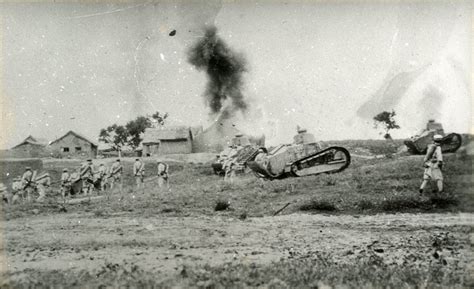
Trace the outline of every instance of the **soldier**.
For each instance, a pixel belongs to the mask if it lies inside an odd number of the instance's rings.
[[[21,181],[21,177],[19,176],[17,176],[17,177],[13,179],[12,188],[12,204],[19,202],[20,198],[23,200],[24,197],[23,194]]]
[[[50,176],[49,173],[45,173],[35,179],[36,187],[39,194],[39,196],[36,201],[39,202],[43,201],[46,196],[46,191],[50,188],[51,182]]]
[[[236,145],[231,145],[230,147],[231,149],[228,154],[226,159],[223,164],[223,169],[225,173],[224,178],[225,181],[230,181],[232,184],[234,178],[237,165],[234,159],[238,152],[237,147]]]
[[[423,177],[423,181],[421,185],[419,191],[422,195],[426,186],[430,180],[436,181],[438,190],[438,194],[443,192],[443,177],[442,173],[443,163],[443,159],[441,147],[441,141],[443,137],[438,134],[433,136],[434,143],[428,146],[426,156],[425,156],[423,165],[425,169]]]
[[[137,158],[134,164],[133,168],[133,172],[135,177],[136,183],[136,188],[139,189],[143,187],[144,173],[145,175],[144,167],[144,163],[142,162]]]
[[[9,193],[6,186],[2,183],[0,183],[0,194],[2,195],[2,199],[6,204],[11,205],[12,201],[12,197],[11,193]]]
[[[120,190],[122,190],[122,177],[123,167],[120,161],[120,159],[117,159],[115,163],[113,163],[110,169],[109,179],[111,180],[110,188],[113,189],[115,183],[118,183],[120,186]]]
[[[93,177],[94,173],[92,165],[92,159],[88,159],[86,164],[84,164],[81,168],[80,176],[83,182],[83,190],[85,195],[89,194],[92,192],[93,188]]]
[[[77,183],[81,181],[80,175],[81,169],[82,168],[77,168],[77,169],[73,171],[70,175],[69,180],[71,187],[70,193],[73,194],[78,194],[80,193],[79,188],[79,184]]]
[[[169,165],[163,162],[158,162],[157,168],[158,178],[158,182],[159,188],[162,188],[165,183],[168,190],[169,188]]]
[[[67,168],[64,168],[61,177],[61,194],[64,199],[70,192],[71,188],[71,176],[69,173]]]
[[[101,191],[105,191],[106,187],[107,179],[107,169],[103,163],[101,163],[98,170],[98,181],[100,181],[100,187]]]
[[[32,195],[35,190],[35,186],[33,178],[33,173],[31,169],[31,167],[26,167],[21,179],[22,189],[26,195],[26,199],[29,203],[31,200]]]

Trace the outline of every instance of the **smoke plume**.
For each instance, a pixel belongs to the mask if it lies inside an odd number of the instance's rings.
[[[246,62],[243,56],[230,49],[224,41],[217,36],[217,30],[214,26],[206,29],[204,37],[200,38],[191,48],[188,53],[188,60],[196,69],[205,71],[208,77],[208,82],[204,96],[212,114],[220,114],[219,120],[229,118],[237,111],[246,112],[248,105],[241,91],[243,83],[242,79],[242,75],[246,70]]]

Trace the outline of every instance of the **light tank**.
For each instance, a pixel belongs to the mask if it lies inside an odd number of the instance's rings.
[[[462,142],[462,138],[460,134],[455,133],[445,134],[441,123],[438,123],[433,120],[429,120],[426,128],[416,135],[404,141],[404,143],[407,147],[409,152],[413,154],[425,154],[427,150],[429,144],[433,143],[433,137],[436,133],[443,136],[443,138],[441,141],[441,148],[443,153],[454,152],[458,150],[461,146]]]
[[[269,151],[264,148],[259,149],[258,153],[253,160],[247,162],[248,167],[254,172],[257,177],[268,179],[280,179],[290,177],[297,177],[332,173],[336,173],[344,170],[350,165],[351,159],[349,152],[345,148],[336,146],[323,149],[315,140],[314,136],[303,129],[298,129],[298,133],[294,138],[293,144],[286,144],[280,145]]]

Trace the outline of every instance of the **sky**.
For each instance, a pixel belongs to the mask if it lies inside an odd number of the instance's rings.
[[[203,125],[206,129],[215,119],[203,98],[207,81],[205,73],[194,68],[187,60],[189,48],[203,36],[206,25],[215,25],[218,34],[231,49],[246,59],[248,70],[243,76],[243,93],[250,109],[236,120],[237,127],[248,134],[265,134],[268,144],[290,143],[298,125],[304,127],[319,140],[381,138],[380,131],[374,129],[372,117],[384,110],[395,110],[401,129],[393,132],[392,137],[405,138],[419,131],[431,117],[443,122],[446,132],[467,133],[471,127],[471,5],[469,1],[437,2],[414,1],[394,2],[354,2],[288,1],[258,2],[250,1],[222,2],[215,0],[203,2],[176,1],[93,4],[89,3],[0,3],[2,36],[1,41],[1,148],[11,147],[30,135],[54,140],[72,129],[96,142],[100,130],[114,123],[123,124],[136,117],[157,111],[169,112],[169,125]]]

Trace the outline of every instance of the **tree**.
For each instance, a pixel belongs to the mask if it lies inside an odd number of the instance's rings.
[[[152,127],[152,123],[150,119],[148,117],[140,116],[133,120],[128,122],[125,127],[128,133],[128,138],[127,142],[129,146],[133,148],[135,150],[140,144],[142,140],[142,135],[144,132],[146,128]]]
[[[101,129],[99,136],[99,141],[101,141],[110,145],[113,149],[117,151],[119,155],[120,158],[121,156],[121,151],[123,146],[127,143],[128,137],[128,132],[127,130],[124,126],[120,125],[114,124],[104,129]]]
[[[165,121],[168,116],[168,113],[166,113],[162,114],[158,111],[151,115],[151,117],[150,121],[155,125],[152,126],[157,127],[158,125],[163,126],[165,123]]]
[[[391,135],[389,133],[390,130],[395,129],[399,129],[400,127],[397,123],[396,125],[396,120],[393,118],[397,115],[393,109],[392,112],[384,111],[378,114],[373,118],[374,122],[374,127],[377,128],[380,126],[382,126],[385,132],[384,137],[386,139],[392,139]]]

